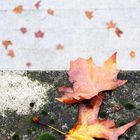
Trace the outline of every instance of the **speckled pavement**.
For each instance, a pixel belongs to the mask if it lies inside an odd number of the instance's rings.
[[[0,116],[0,140],[12,140],[12,136],[15,132],[18,135],[20,140],[36,140],[37,136],[42,132],[48,131],[54,134],[59,140],[63,140],[64,138],[63,136],[45,127],[39,126],[34,125],[36,124],[31,123],[31,118],[35,115],[39,115],[41,119],[65,132],[72,128],[76,120],[77,115],[78,111],[78,104],[72,105],[65,105],[55,100],[55,97],[61,96],[57,92],[57,87],[69,84],[68,82],[67,71],[51,71],[47,72],[25,72],[24,75],[33,81],[37,81],[41,84],[46,85],[48,84],[53,86],[47,91],[48,99],[46,99],[46,104],[42,107],[41,107],[39,111],[33,111],[33,104],[29,104],[31,109],[30,114],[26,115],[20,115],[15,112],[9,111],[5,112],[7,117]],[[118,126],[133,120],[140,116],[140,71],[124,71],[119,74],[119,79],[128,79],[128,83],[118,88],[113,91],[106,92],[106,97],[101,108],[100,113],[100,118],[114,119]],[[124,135],[119,138],[119,140],[140,140],[140,123],[135,126],[127,131]],[[121,107],[121,110],[117,112],[115,110],[117,104]],[[34,132],[30,133],[30,128],[34,128]]]

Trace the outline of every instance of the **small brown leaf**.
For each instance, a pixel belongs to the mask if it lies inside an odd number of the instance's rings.
[[[43,38],[45,33],[40,30],[34,33],[36,38]]]
[[[9,49],[7,55],[11,57],[11,58],[15,57],[15,54],[13,50],[11,49],[10,51]]]
[[[115,24],[112,20],[109,22],[105,24],[107,24],[107,28],[110,29],[112,29],[116,27],[116,22]]]
[[[13,9],[13,11],[18,14],[19,14],[23,12],[23,6],[21,5],[18,6]]]
[[[26,64],[27,68],[31,67],[32,63],[28,62]]]
[[[5,49],[9,48],[7,47],[13,44],[12,43],[10,40],[4,40],[3,39],[2,44],[5,48]]]
[[[27,28],[25,27],[21,27],[23,28],[20,28],[21,33],[25,34],[26,32],[27,34]]]
[[[54,14],[54,10],[50,9],[48,9],[47,12],[48,14],[53,16]]]
[[[39,9],[40,8],[41,0],[40,0],[36,2],[34,6],[37,8],[35,9]]]
[[[129,54],[132,59],[136,57],[134,56],[136,56],[134,51],[131,51]]]
[[[93,17],[93,12],[91,11],[85,11],[86,18],[87,17],[90,21]]]
[[[61,44],[58,44],[56,47],[57,50],[63,50],[64,48],[65,47]]]
[[[123,33],[122,29],[121,31],[118,27],[116,27],[115,32],[118,37],[122,37],[121,36]]]

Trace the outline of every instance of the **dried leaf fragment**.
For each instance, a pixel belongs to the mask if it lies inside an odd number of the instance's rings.
[[[7,51],[9,52],[6,54],[12,58],[16,57],[15,56],[15,52],[11,49]]]
[[[57,50],[63,50],[64,48],[65,47],[61,44],[58,44],[56,47]]]
[[[27,68],[29,68],[33,65],[32,64],[31,62],[27,62],[26,64]]]
[[[36,38],[43,38],[45,33],[40,30],[34,33]]]
[[[136,55],[134,51],[131,51],[129,54],[132,59],[136,57]]]
[[[90,106],[87,106],[82,103],[80,104],[79,111],[79,116],[77,121],[75,125],[69,132],[66,136],[66,140],[95,140],[92,138],[103,138],[109,140],[118,140],[118,137],[121,135],[128,129],[137,123],[140,122],[140,118],[137,119],[133,121],[118,128],[116,126],[114,120],[99,120],[98,117],[99,110],[103,100],[105,94],[101,93],[100,94],[94,97],[91,101],[91,102]]]
[[[2,44],[5,48],[5,49],[9,48],[7,47],[13,44],[12,43],[10,40],[4,40],[3,39]]]
[[[69,81],[73,84],[73,86],[67,87],[64,86],[59,88],[59,92],[63,94],[62,98],[57,98],[58,101],[63,102],[67,104],[70,104],[78,102],[86,99],[90,99],[98,94],[99,92],[107,90],[112,90],[122,85],[128,81],[124,80],[121,80],[117,79],[117,76],[120,70],[117,69],[116,64],[116,53],[114,53],[111,57],[106,60],[102,66],[99,66],[99,67],[94,64],[92,58],[87,59],[79,58],[77,60],[73,61],[70,62],[70,68],[68,73],[69,77]]]
[[[52,16],[54,15],[54,9],[53,11],[50,7],[47,11],[48,14]]]
[[[26,32],[28,31],[26,27],[21,27],[20,30],[22,34],[28,33]]]
[[[91,11],[85,11],[86,18],[87,17],[90,21],[93,17],[93,12]]]
[[[121,36],[123,33],[122,29],[121,31],[118,27],[116,27],[115,32],[118,37],[122,37]]]
[[[23,6],[21,5],[17,6],[12,10],[15,12],[15,13],[20,14],[23,12]]]
[[[37,8],[35,9],[39,9],[40,8],[41,0],[40,0],[36,2],[34,6]]]

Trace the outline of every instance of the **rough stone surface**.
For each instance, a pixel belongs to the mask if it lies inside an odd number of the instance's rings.
[[[63,136],[45,127],[40,126],[36,126],[36,125],[31,123],[30,118],[35,115],[39,115],[41,119],[41,120],[45,121],[50,124],[63,131],[66,132],[71,128],[72,128],[76,120],[78,111],[78,104],[72,105],[65,105],[55,100],[54,98],[60,96],[57,91],[57,87],[68,84],[68,79],[67,72],[65,71],[50,71],[48,72],[25,72],[25,76],[34,81],[38,81],[43,85],[47,84],[52,85],[52,88],[47,92],[48,94],[48,100],[46,104],[37,112],[31,111],[30,115],[19,115],[14,112],[7,111],[7,117],[4,117],[0,116],[0,140],[12,140],[11,136],[15,133],[19,135],[21,140],[36,140],[37,136],[42,132],[48,131],[49,132],[53,133],[58,139],[59,140],[63,140],[64,138]],[[140,73],[138,70],[137,72],[131,71],[124,71],[119,74],[119,78],[122,79],[126,79],[129,81],[125,85],[118,88],[113,91],[107,91],[106,93],[106,97],[101,108],[100,115],[100,116],[102,116],[104,111],[104,117],[115,120],[118,127],[121,123],[126,123],[135,119],[139,116],[140,116]],[[119,140],[139,140],[140,138],[140,123],[135,126],[127,131],[124,135],[119,138]],[[134,105],[135,105],[135,109],[128,110],[124,105],[129,102]],[[115,112],[115,106],[117,105],[121,106],[121,110],[119,112]],[[30,134],[28,132],[28,130],[32,127],[33,127],[37,130]],[[43,115],[43,113],[47,113],[47,115]]]

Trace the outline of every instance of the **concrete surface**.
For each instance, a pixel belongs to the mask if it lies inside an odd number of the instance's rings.
[[[116,51],[118,52],[118,64],[121,69],[128,70],[133,70],[140,69],[140,63],[139,65],[140,55],[140,50],[139,46],[140,42],[140,0],[105,0],[107,1],[99,0],[60,0],[62,1],[54,0],[41,0],[40,7],[39,9],[36,9],[34,5],[39,0],[0,0],[0,43],[4,40],[11,40],[13,44],[8,47],[15,52],[15,57],[12,59],[7,56],[7,51],[1,44],[0,51],[0,69],[21,70],[28,70],[26,63],[29,62],[33,65],[28,69],[35,70],[64,70],[68,69],[69,61],[77,58],[78,57],[86,57],[92,56],[97,64],[100,64],[113,53]],[[119,39],[112,30],[107,30],[106,23],[111,20],[113,20],[124,33]],[[13,13],[13,9],[19,5],[23,5],[23,12],[20,14]],[[45,33],[44,38],[35,38],[34,33],[38,31],[39,30]],[[85,15],[85,11],[93,11],[93,19],[89,20]],[[136,59],[130,59],[129,53],[133,50],[136,54]],[[22,27],[26,27],[28,31],[26,34],[23,34],[18,30]],[[47,14],[47,10],[50,8],[55,11],[53,16]],[[57,50],[56,47],[58,44],[62,44],[65,48],[62,50]]]
[[[30,109],[29,114],[23,115],[24,114],[19,114],[15,111],[8,110],[7,112],[5,109],[5,116],[0,115],[0,140],[12,140],[12,135],[15,133],[19,135],[21,140],[36,140],[37,136],[42,132],[48,131],[55,135],[59,140],[64,140],[63,136],[45,127],[33,125],[30,120],[34,115],[39,115],[39,116],[43,122],[46,122],[56,127],[65,132],[72,128],[76,120],[78,108],[78,104],[72,105],[65,105],[53,99],[60,96],[57,91],[57,87],[64,85],[68,85],[69,83],[67,77],[67,71],[49,71],[51,72],[43,71],[37,72],[33,72],[24,72],[23,78],[26,77],[34,82],[39,82],[39,85],[47,86],[48,85],[52,85],[50,89],[46,90],[47,97],[44,105],[40,107],[39,111],[34,111],[34,109],[28,105]],[[118,126],[133,120],[140,116],[140,72],[128,71],[122,71],[119,76],[120,79],[128,79],[128,83],[120,87],[113,91],[106,92],[106,97],[101,108],[100,115],[101,119],[103,117],[110,119],[114,119]],[[124,135],[119,138],[119,140],[140,140],[140,123],[135,126],[127,131]],[[115,106],[119,104],[121,106],[121,110],[119,112],[115,112]],[[30,131],[33,127],[35,131],[34,131],[30,135]],[[0,73],[2,75],[9,72],[4,71]],[[20,73],[15,71],[14,73],[16,74]],[[131,109],[129,108],[131,103]],[[2,82],[0,78],[0,83]],[[129,106],[127,105],[129,101]],[[9,79],[4,79],[7,80]]]

